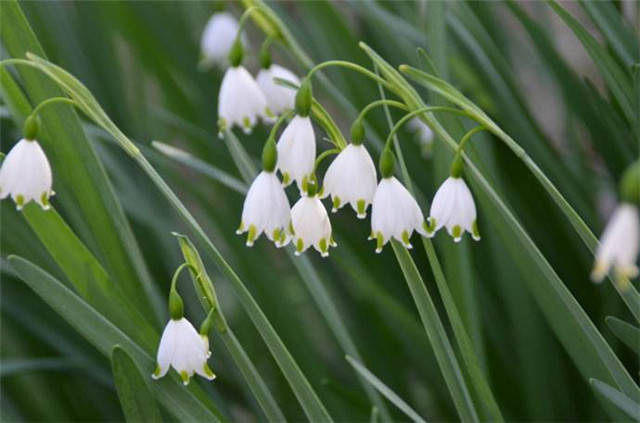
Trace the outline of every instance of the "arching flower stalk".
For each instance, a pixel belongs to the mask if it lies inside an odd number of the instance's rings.
[[[362,143],[363,133],[360,129],[362,125],[356,124],[352,130],[352,143],[339,153],[327,170],[323,182],[323,199],[331,194],[333,207],[331,211],[335,212],[346,204],[350,204],[359,219],[366,218],[366,210],[373,200],[377,185],[376,168],[368,152]]]
[[[45,210],[50,208],[49,198],[54,194],[52,187],[52,172],[48,159],[36,139],[38,128],[37,116],[33,115],[26,119],[24,127],[24,138],[18,141],[6,156],[0,169],[0,200],[11,196],[19,211],[32,200],[38,203]]]
[[[410,236],[415,231],[425,236],[425,224],[423,214],[415,199],[403,185],[393,176],[394,160],[393,153],[386,147],[380,158],[380,171],[382,178],[376,189],[372,204],[371,225],[371,234],[370,239],[376,239],[376,253],[380,253],[387,242],[393,237],[407,248],[411,249]]]
[[[277,153],[275,143],[270,137],[263,150],[263,170],[253,181],[245,199],[240,226],[236,232],[237,234],[248,233],[246,245],[251,247],[257,238],[264,232],[269,239],[279,248],[288,244],[290,238],[287,232],[290,220],[290,206],[282,185],[275,173],[275,166],[277,159]]]
[[[306,191],[293,207],[291,211],[291,227],[295,241],[296,250],[294,254],[299,255],[312,246],[324,257],[329,256],[329,247],[334,247],[338,245],[333,241],[331,224],[326,209],[318,197],[316,190],[316,183],[312,178],[307,184]]]

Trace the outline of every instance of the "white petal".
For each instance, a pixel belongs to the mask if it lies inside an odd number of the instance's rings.
[[[222,81],[219,95],[218,110],[218,118],[225,123],[221,129],[230,129],[234,126],[238,126],[246,132],[250,131],[256,123],[258,119],[271,120],[271,117],[267,116],[267,106],[265,97],[257,83],[246,69],[241,66],[227,69]]]
[[[315,196],[313,197],[303,196],[296,202],[291,211],[291,221],[294,231],[294,237],[296,245],[296,254],[299,255],[312,245],[324,256],[328,256],[328,250],[331,245],[331,234],[332,230],[329,218],[325,208],[321,201]]]
[[[167,372],[172,362],[176,348],[177,332],[178,330],[177,321],[171,319],[166,325],[161,338],[157,354],[157,368],[153,375],[154,380],[164,376]]]
[[[299,78],[289,70],[276,64],[272,64],[268,69],[261,69],[256,78],[257,82],[265,96],[268,105],[272,112],[278,115],[294,108],[296,91],[291,88],[274,83],[274,78],[278,78],[286,80],[298,85],[300,82]]]
[[[238,23],[234,16],[227,12],[220,12],[212,15],[204,29],[201,40],[201,49],[203,57],[206,62],[218,64],[222,65],[227,64],[229,52],[237,35],[238,29]]]
[[[37,141],[30,141],[21,139],[12,149],[6,157],[0,170],[0,198],[5,198],[9,193],[17,203],[20,196],[23,205],[32,200],[39,202],[43,208],[48,208],[48,201],[42,201],[51,195],[52,173],[47,157]]]
[[[309,117],[295,116],[282,133],[278,141],[277,146],[278,156],[277,167],[283,175],[288,175],[291,180],[295,180],[301,189],[303,179],[312,173],[315,162],[316,152],[315,134]]]
[[[592,275],[593,280],[601,280],[613,265],[621,276],[634,277],[637,273],[637,268],[635,264],[640,248],[640,219],[638,215],[638,208],[633,205],[622,203],[615,211],[613,215],[610,219],[604,231],[599,245],[596,251],[596,263]]]

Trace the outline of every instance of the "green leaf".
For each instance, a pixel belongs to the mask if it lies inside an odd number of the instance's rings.
[[[127,422],[162,422],[161,416],[155,401],[143,376],[134,361],[124,349],[117,344],[113,349],[111,356],[111,362],[114,380],[121,405]]]
[[[38,267],[23,258],[15,256],[9,256],[9,263],[25,283],[29,287],[83,336],[101,352],[106,356],[110,355],[113,348],[117,345],[126,350],[142,371],[150,375],[155,367],[155,362],[148,352],[132,340],[111,322],[61,283]],[[160,403],[175,417],[179,420],[188,421],[220,421],[224,418],[214,406],[194,383],[186,390],[176,374],[152,383],[152,388]]]
[[[91,145],[84,134],[77,116],[72,107],[67,105],[56,105],[44,109],[40,115],[42,123],[40,142],[47,153],[56,177],[54,187],[59,194],[54,200],[54,204],[59,204],[65,215],[70,216],[72,225],[95,254],[135,304],[140,306],[142,310],[151,314],[149,299],[158,297],[152,290],[151,280],[130,227],[114,194],[113,189]],[[1,20],[3,45],[12,57],[21,58],[29,51],[44,57],[44,53],[16,0],[2,2]],[[27,93],[33,102],[39,102],[51,97],[60,96],[61,92],[46,76],[32,69],[20,67],[18,71]]]
[[[547,2],[553,10],[567,25],[574,33],[601,72],[610,90],[622,109],[624,115],[629,123],[633,123],[635,118],[635,114],[631,95],[632,91],[632,84],[628,73],[621,69],[609,54],[588,31],[583,25],[555,0],[547,0]]]
[[[624,321],[612,316],[607,316],[605,321],[611,331],[626,345],[637,354],[640,354],[640,329]]]
[[[478,415],[469,392],[456,357],[434,304],[426,288],[418,270],[414,262],[406,248],[396,241],[392,240],[392,247],[417,307],[424,327],[427,333],[446,382],[462,421],[478,421]]]
[[[590,382],[594,389],[604,397],[629,416],[634,421],[640,421],[640,403],[634,401],[624,394],[623,393],[607,384],[592,378]]]
[[[483,111],[455,88],[445,81],[434,76],[408,66],[402,65],[400,70],[422,85],[438,93],[467,112],[471,116],[503,141],[534,175],[556,203],[560,209],[567,217],[569,221],[589,250],[594,254],[598,240],[580,216],[537,165],[517,143],[507,134]],[[616,283],[611,280],[616,289],[633,315],[640,321],[640,293],[629,283]],[[448,143],[450,148],[455,149],[457,144],[448,134],[444,140]]]
[[[371,372],[359,362],[348,355],[346,355],[346,359],[361,376],[391,402],[410,419],[414,422],[419,423],[426,423],[426,421],[401,398]]]

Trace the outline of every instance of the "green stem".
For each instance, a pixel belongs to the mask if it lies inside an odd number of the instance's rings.
[[[283,122],[288,119],[292,117],[295,113],[291,111],[280,116],[274,124],[265,143],[265,144],[271,139],[275,139],[275,135],[277,131]]]
[[[311,78],[314,73],[319,70],[328,67],[333,66],[337,66],[347,68],[358,72],[379,83],[385,87],[393,91],[393,88],[391,84],[379,76],[367,69],[361,66],[351,62],[338,60],[329,60],[321,63],[315,66],[308,72],[307,77]]]
[[[170,288],[173,291],[177,291],[176,287],[178,278],[183,269],[188,268],[192,269],[197,275],[197,270],[193,266],[188,263],[182,263],[175,271],[173,275],[171,283]]]
[[[456,151],[457,154],[461,154],[463,150],[465,145],[468,141],[473,135],[486,129],[484,126],[480,125],[475,127],[466,133],[463,137],[459,143],[457,148]]]
[[[385,143],[385,149],[389,148],[394,135],[404,124],[412,118],[422,114],[436,112],[440,111],[452,113],[468,117],[470,117],[467,113],[459,109],[443,106],[427,106],[415,110],[402,117],[394,126],[389,133]]]
[[[323,127],[330,137],[331,140],[334,145],[341,150],[347,146],[347,142],[339,128],[329,113],[323,108],[321,104],[314,99],[312,107],[312,114],[315,120]]]
[[[356,119],[357,122],[363,120],[367,113],[374,108],[379,106],[384,105],[395,107],[409,112],[409,108],[403,103],[398,101],[385,99],[380,99],[370,103],[364,107]]]
[[[339,154],[341,150],[338,148],[336,148],[332,149],[326,150],[317,156],[312,173],[313,173],[314,175],[316,170],[319,165],[325,158],[335,154]]]
[[[30,116],[37,116],[41,109],[50,104],[58,103],[62,103],[69,104],[76,106],[75,100],[65,97],[53,97],[43,101],[36,106],[31,113]]]

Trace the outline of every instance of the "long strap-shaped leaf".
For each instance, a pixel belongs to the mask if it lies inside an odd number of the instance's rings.
[[[401,70],[418,83],[438,93],[467,112],[504,142],[534,175],[567,217],[569,221],[590,251],[595,251],[598,240],[580,216],[537,165],[517,143],[507,134],[483,111],[455,88],[446,82],[434,76],[414,68],[402,65]],[[615,288],[637,320],[640,321],[640,293],[630,284],[620,284],[614,283]],[[448,137],[450,147],[454,148],[455,142],[452,138]]]
[[[467,156],[463,155],[470,178],[489,219],[503,241],[509,247],[504,250],[509,253],[520,268],[530,290],[553,329],[585,377],[597,377],[608,382],[616,384],[624,393],[632,398],[638,398],[640,391],[631,377],[577,301],[571,294],[519,222],[472,161]],[[366,45],[361,46],[380,68],[384,76],[403,88],[404,100],[413,108],[417,109],[423,106],[420,98],[397,71]],[[456,142],[436,118],[430,115],[421,116],[451,149],[457,148]],[[522,151],[519,157],[526,156],[526,152]],[[535,268],[535,273],[530,272]]]
[[[12,267],[26,284],[83,336],[100,351],[108,356],[115,345],[119,345],[150,375],[154,369],[155,363],[154,359],[111,322],[84,301],[60,282],[32,263],[20,257],[10,256],[9,261]],[[153,383],[152,388],[166,409],[180,421],[220,421],[225,419],[198,387],[194,383],[189,389],[185,389],[178,377],[174,375]]]
[[[158,299],[134,236],[104,170],[93,148],[85,136],[75,111],[68,104],[42,109],[40,116],[42,123],[40,141],[47,152],[55,173],[55,188],[58,194],[53,204],[59,204],[71,221],[72,225],[84,241],[131,298],[146,313],[150,313],[149,301]],[[44,57],[44,52],[16,0],[3,1],[0,13],[0,26],[3,45],[13,57],[22,58],[29,51]],[[38,102],[61,94],[60,89],[43,75],[27,67],[18,70],[31,101]]]
[[[51,77],[76,103],[80,109],[114,137],[120,146],[143,170],[180,215],[203,248],[231,283],[238,298],[278,364],[305,412],[311,421],[331,421],[331,417],[295,361],[249,291],[236,273],[229,265],[198,223],[181,201],[134,144],[109,118],[89,90],[67,71],[35,55],[27,55],[32,62],[26,62],[38,68]]]

